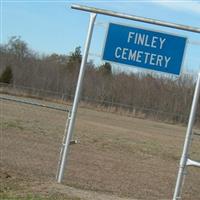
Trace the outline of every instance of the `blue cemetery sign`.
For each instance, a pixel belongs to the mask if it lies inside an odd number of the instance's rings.
[[[126,26],[112,23],[109,23],[108,31],[105,43],[103,55],[103,60],[129,65],[162,72],[178,75],[180,74],[183,57],[186,44],[187,38],[165,33],[147,30],[139,28],[131,27]]]

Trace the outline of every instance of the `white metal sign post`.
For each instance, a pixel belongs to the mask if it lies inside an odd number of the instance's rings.
[[[200,33],[200,27],[194,27],[177,24],[153,19],[136,16],[112,11],[79,5],[72,5],[71,8],[88,12],[90,12],[90,19],[88,31],[82,60],[78,79],[72,110],[69,114],[64,133],[64,138],[62,146],[61,154],[61,158],[59,162],[57,177],[57,182],[61,183],[63,178],[65,166],[69,149],[70,140],[71,140],[75,123],[76,116],[79,100],[81,90],[83,81],[88,54],[94,26],[95,19],[97,14],[100,14],[115,17],[136,21],[142,22],[150,24],[162,26],[192,32],[196,33]],[[188,159],[189,146],[192,134],[192,128],[194,123],[194,119],[199,97],[200,83],[200,74],[198,74],[198,77],[192,105],[186,136],[185,143],[183,150],[182,159],[181,157],[180,165],[177,182],[174,194],[173,200],[177,200],[180,199],[180,193],[186,166],[192,165],[193,166],[200,166],[198,162]]]
[[[81,89],[82,84],[84,76],[85,71],[85,67],[87,60],[89,49],[91,41],[94,24],[96,18],[96,14],[92,13],[90,15],[90,19],[87,36],[85,44],[85,47],[83,56],[80,69],[77,85],[75,95],[71,113],[69,117],[66,125],[65,132],[66,137],[64,141],[62,155],[60,162],[59,168],[57,176],[57,180],[60,184],[62,180],[63,179],[65,164],[66,164],[66,160],[69,149],[70,140],[71,140],[75,122],[76,116],[79,100]]]
[[[192,105],[189,119],[188,124],[183,150],[182,156],[180,162],[179,170],[176,184],[173,200],[177,200],[181,198],[181,190],[185,173],[187,165],[188,166],[193,166],[200,167],[200,163],[196,161],[191,160],[188,158],[189,148],[191,141],[193,132],[192,129],[194,124],[195,116],[197,108],[199,98],[200,90],[200,74],[199,72],[198,76],[195,89]]]

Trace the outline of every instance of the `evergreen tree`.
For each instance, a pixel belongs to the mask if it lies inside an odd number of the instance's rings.
[[[0,77],[0,82],[7,83],[11,83],[13,79],[13,75],[12,70],[10,66],[7,66],[3,72]]]
[[[100,72],[104,75],[111,75],[112,73],[112,67],[110,63],[106,62],[104,63],[106,64],[101,65],[99,68],[99,72]]]
[[[67,62],[67,67],[70,73],[74,73],[75,71],[79,71],[78,68],[79,70],[82,58],[81,52],[81,48],[80,46],[76,47],[74,53],[73,51],[69,57],[68,64]]]

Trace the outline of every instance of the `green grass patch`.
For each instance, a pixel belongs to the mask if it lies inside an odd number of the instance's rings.
[[[7,193],[3,193],[1,194],[0,195],[0,199],[3,200],[82,200],[78,197],[71,197],[67,195],[58,194],[54,194],[49,197],[43,197],[39,195],[34,195],[30,194],[25,196],[24,197],[12,194]]]
[[[0,127],[5,130],[11,128],[19,129],[20,130],[24,130],[24,126],[23,126],[21,121],[19,120],[5,121],[2,120],[0,123]]]

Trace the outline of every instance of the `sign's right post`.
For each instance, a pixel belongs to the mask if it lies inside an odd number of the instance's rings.
[[[199,72],[197,80],[194,94],[193,99],[191,110],[189,118],[187,130],[183,150],[182,156],[180,162],[179,170],[176,184],[174,193],[173,200],[177,200],[181,198],[181,191],[186,168],[190,159],[188,158],[189,148],[192,137],[193,132],[192,130],[194,123],[196,112],[198,104],[200,89],[200,74]],[[197,164],[193,166],[198,166]]]

